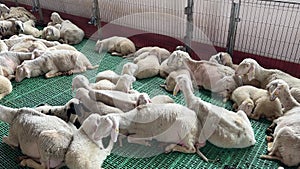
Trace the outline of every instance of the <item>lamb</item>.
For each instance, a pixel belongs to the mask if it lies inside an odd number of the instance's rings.
[[[22,22],[18,20],[12,19],[10,20],[1,20],[0,23],[0,36],[3,40],[3,38],[7,38],[13,35],[18,34],[24,32],[24,27]]]
[[[61,35],[60,34],[60,30],[55,26],[49,25],[43,29],[42,34],[42,38],[48,40],[53,41],[57,41],[59,40]]]
[[[17,43],[10,48],[10,51],[21,52],[33,52],[35,50],[46,50],[47,48],[47,46],[43,43],[40,41],[39,41],[26,40],[22,41],[18,43]]]
[[[138,61],[143,59],[147,57],[147,55],[141,55],[144,53],[148,53],[148,55],[154,55],[158,57],[159,61],[160,64],[170,56],[170,52],[167,50],[166,49],[155,46],[156,47],[145,47],[140,49],[134,53],[134,63],[137,63]]]
[[[6,77],[10,80],[15,77],[15,73],[17,66],[21,64],[24,60],[30,60],[32,57],[32,55],[29,51],[29,53],[19,52],[14,52],[9,51],[5,52],[1,52],[0,55],[0,69],[2,69],[2,75]]]
[[[32,35],[37,38],[38,36],[39,38],[42,34],[42,31],[38,30],[35,26],[35,22],[33,20],[29,20],[23,23],[24,29],[24,34],[31,35]]]
[[[100,101],[107,105],[112,106],[118,108],[124,112],[130,111],[131,110],[138,106],[140,104],[138,100],[140,95],[146,95],[145,98],[149,98],[148,94],[146,93],[126,93],[118,91],[110,90],[89,90],[89,94],[90,98],[96,101]],[[147,102],[151,102],[150,98]]]
[[[141,79],[153,77],[159,74],[159,69],[160,65],[158,57],[155,55],[149,55],[149,52],[145,52],[140,55],[147,55],[144,59],[140,60],[136,63],[138,65],[138,69],[135,74],[135,77],[139,79]]]
[[[120,129],[125,130],[128,135],[128,142],[151,146],[150,140],[154,139],[160,142],[170,143],[165,149],[166,154],[167,153],[172,151],[176,151],[186,153],[197,153],[206,161],[208,161],[206,157],[199,151],[198,141],[200,136],[199,125],[195,112],[191,110],[184,106],[177,104],[152,104],[151,103],[144,105],[140,106],[128,112],[121,114],[110,114],[101,117],[100,123],[105,120],[110,120],[114,127],[118,130]],[[106,129],[111,130],[110,127]]]
[[[222,96],[224,102],[228,100],[233,90],[237,88],[238,86],[242,85],[241,79],[237,76],[234,75],[234,70],[229,67],[222,65],[205,61],[196,61],[191,59],[186,52],[176,50],[172,53],[168,60],[168,66],[175,67],[178,69],[185,68],[189,70],[191,74],[191,76],[195,81],[197,85],[216,93]]]
[[[176,80],[177,84],[174,90],[174,96],[180,89],[182,91],[184,96],[187,107],[195,111],[198,119],[203,126],[203,130],[210,134],[205,134],[205,135],[209,142],[213,144],[218,147],[225,148],[243,148],[251,146],[255,144],[256,142],[251,124],[244,111],[239,111],[236,113],[228,110],[222,107],[216,106],[210,103],[204,101],[197,97],[193,93],[193,88],[191,80],[185,75],[179,75]]]
[[[298,166],[300,163],[300,143],[299,145],[300,139],[299,132],[300,124],[300,105],[292,96],[289,90],[289,87],[287,83],[281,79],[276,79],[267,84],[267,87],[270,93],[270,99],[274,99],[278,97],[282,104],[283,108],[285,111],[285,115],[277,119],[273,122],[272,126],[276,126],[273,135],[274,139],[273,143],[270,148],[268,146],[268,154],[259,156],[264,159],[274,160],[278,160],[288,166]]]
[[[7,13],[3,14],[3,18],[4,20],[15,19],[20,21],[24,23],[25,22],[29,20],[31,20],[36,21],[36,17],[23,7],[10,7],[10,9],[9,13]]]
[[[135,52],[136,50],[134,43],[129,39],[125,37],[114,36],[112,37],[101,40],[98,40],[95,46],[95,51],[100,52],[98,53],[108,52],[112,54],[113,55],[121,56],[125,56]]]
[[[46,74],[45,75],[46,78],[50,78],[61,75],[67,73],[67,74],[80,73],[86,71],[86,69],[93,69],[98,68],[98,65],[94,66],[92,66],[88,59],[87,59],[85,55],[80,52],[76,51],[66,50],[54,50],[56,51],[46,52],[41,56],[33,60],[29,61],[25,61],[20,65],[17,67],[15,80],[18,82],[22,81],[25,77],[29,78],[31,77],[35,77]]]
[[[8,51],[8,47],[7,46],[2,39],[1,41],[0,39],[0,52],[4,52]]]
[[[220,65],[228,66],[235,70],[237,69],[238,65],[234,64],[233,65],[232,58],[229,53],[224,52],[221,52],[217,53],[217,54],[210,57],[209,61],[215,63],[222,64]]]
[[[57,12],[53,12],[51,15],[51,21],[53,21],[49,24],[47,25],[51,25],[53,26],[57,24],[59,24],[61,25],[60,30],[60,39],[63,43],[70,44],[76,44],[80,43],[83,39],[85,35],[84,31],[77,26],[75,24],[68,20],[63,20]]]
[[[79,107],[75,110],[77,110],[76,113],[77,113],[79,122],[82,124],[83,121],[92,114],[95,113],[102,115],[104,115],[112,113],[125,113],[119,109],[118,108],[107,105],[101,102],[96,101],[90,98],[89,94],[89,90],[82,88],[80,88],[76,90],[76,94],[75,98],[77,98],[80,102]]]
[[[6,76],[1,75],[1,71],[0,74],[0,100],[5,96],[11,93],[12,91],[12,85],[10,80],[5,77]]]
[[[78,88],[82,87],[87,89],[106,90],[112,90],[121,91],[126,93],[130,92],[131,87],[133,82],[137,81],[136,80],[135,77],[131,76],[127,74],[123,74],[125,75],[121,75],[118,81],[115,86],[112,82],[111,82],[107,80],[103,80],[99,81],[96,83],[89,83],[89,81],[85,76],[81,75],[77,75],[77,76],[73,78],[72,84],[72,88]]]
[[[0,6],[0,13],[1,19],[5,13],[9,13],[10,11],[10,10],[6,5],[1,3]]]
[[[296,98],[299,99],[298,102],[300,102],[300,97],[296,97],[300,95],[300,79],[299,79],[288,74],[280,70],[274,69],[266,69],[260,66],[255,60],[250,58],[245,58],[239,65],[235,73],[236,75],[241,76],[245,75],[247,76],[249,81],[253,80],[254,79],[260,82],[260,88],[266,89],[267,84],[276,79],[281,79],[285,81],[289,86],[290,90],[294,88],[299,89],[297,90],[291,90],[294,92],[290,93]]]
[[[234,90],[231,96],[231,98],[235,103],[236,107],[238,107],[237,110],[242,110],[246,113],[249,118],[255,119],[257,120],[263,117],[270,121],[272,121],[277,118],[283,115],[281,108],[281,104],[279,100],[280,99],[277,99],[273,101],[270,100],[270,98],[269,94],[267,90],[257,88],[252,86],[247,85],[245,86],[241,86]]]
[[[169,92],[173,92],[174,89],[176,85],[176,81],[175,80],[178,75],[184,74],[189,75],[187,76],[191,78],[190,75],[189,71],[186,69],[178,69],[178,70],[171,72],[166,79],[164,85],[161,85],[161,87],[162,87]]]
[[[175,103],[175,101],[170,97],[166,95],[157,95],[151,98],[151,103],[156,104],[171,103]]]

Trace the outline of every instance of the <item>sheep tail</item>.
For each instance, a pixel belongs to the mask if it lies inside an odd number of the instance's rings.
[[[5,122],[11,124],[14,118],[18,111],[17,110],[17,109],[12,108],[1,105],[0,106],[0,120]]]

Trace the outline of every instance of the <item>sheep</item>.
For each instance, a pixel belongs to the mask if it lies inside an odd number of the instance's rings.
[[[98,68],[98,65],[94,66],[91,65],[91,64],[84,54],[80,53],[82,52],[67,50],[54,50],[56,51],[52,51],[46,52],[41,56],[33,60],[24,61],[22,64],[17,67],[16,72],[16,76],[15,80],[18,82],[22,81],[25,77],[27,78],[40,76],[45,74],[45,78],[50,78],[64,74],[68,74],[79,73],[86,71],[86,69],[93,69]]]
[[[175,101],[170,97],[166,95],[157,95],[151,98],[151,103],[156,104],[171,103],[175,103]]]
[[[178,69],[178,70],[171,72],[166,79],[163,85],[160,86],[162,87],[169,92],[173,92],[174,88],[176,84],[175,80],[178,75],[183,74],[187,74],[190,78],[190,74],[188,70],[186,69]]]
[[[152,104],[150,103],[145,105],[140,106],[132,110],[122,114],[110,114],[101,117],[100,122],[108,119],[112,122],[114,127],[118,130],[120,129],[125,130],[128,135],[128,142],[151,146],[150,140],[154,139],[160,142],[171,143],[165,147],[165,152],[167,153],[172,151],[176,151],[186,153],[198,153],[205,161],[209,161],[199,150],[199,139],[201,131],[199,131],[199,123],[196,116],[195,112],[191,110],[184,106],[177,104]],[[110,131],[112,129],[106,128]]]
[[[43,43],[40,41],[34,41],[27,39],[29,40],[20,41],[22,42],[17,43],[11,47],[9,51],[22,52],[33,52],[35,50],[46,50],[47,48],[47,46]]]
[[[155,46],[156,47],[145,47],[140,49],[134,53],[134,63],[137,63],[138,61],[143,59],[147,57],[147,55],[141,55],[144,53],[148,53],[148,55],[154,55],[158,57],[159,61],[160,64],[170,56],[170,52],[167,50],[166,49]]]
[[[4,76],[3,75],[0,75],[0,100],[4,97],[12,92],[12,86],[11,81]],[[2,70],[1,68],[0,71]],[[1,74],[1,71],[0,73]]]
[[[6,13],[9,13],[10,11],[10,10],[6,5],[1,3],[0,6],[0,13],[1,19],[3,19],[3,15]]]
[[[18,20],[10,19],[12,20],[4,20],[0,21],[0,36],[3,40],[3,38],[7,38],[13,35],[18,34],[24,32],[24,26],[22,22]]]
[[[121,75],[116,85],[111,82],[107,80],[103,80],[99,81],[96,83],[89,83],[89,81],[85,76],[81,75],[77,75],[77,76],[73,78],[72,85],[72,89],[82,87],[87,89],[106,90],[112,90],[121,91],[126,93],[130,92],[131,87],[133,82],[137,81],[136,80],[135,77],[131,76],[127,74],[123,74],[125,75]]]
[[[110,81],[115,84],[116,84],[120,77],[120,75],[119,75],[113,71],[111,70],[104,70],[106,71],[99,72],[96,76],[96,82],[98,82],[98,81],[106,79]],[[132,75],[134,76],[136,71],[138,70],[138,66],[136,64],[129,62],[125,64],[124,63],[122,70],[121,75],[128,74],[128,75]]]
[[[222,64],[220,65],[228,66],[235,70],[237,69],[238,65],[234,64],[233,65],[232,58],[229,53],[224,52],[221,52],[217,53],[217,54],[210,57],[209,61],[215,63]]]
[[[140,95],[146,95],[145,98],[149,98],[148,94],[146,93],[126,93],[118,91],[110,90],[89,90],[89,94],[90,98],[96,101],[100,101],[107,105],[112,106],[118,108],[124,112],[128,111],[133,109],[139,105],[139,101],[138,100]],[[151,102],[150,100],[147,102]]]
[[[60,36],[60,31],[57,27],[50,25],[44,28],[43,29],[42,34],[42,38],[48,40],[53,41],[57,41],[59,40],[61,35]]]
[[[233,90],[242,85],[241,79],[237,76],[235,76],[235,72],[232,68],[222,65],[203,60],[204,61],[198,61],[192,60],[186,52],[180,51],[176,50],[178,51],[174,51],[168,59],[167,65],[174,68],[175,67],[178,69],[185,68],[189,70],[191,74],[191,76],[195,81],[197,85],[220,95],[223,97],[223,101],[225,102],[229,99],[231,94]]]
[[[53,26],[57,24],[60,24],[60,41],[67,44],[76,44],[80,43],[83,39],[85,35],[84,31],[77,26],[75,24],[68,20],[63,20],[57,12],[53,12],[51,15],[50,20],[51,18],[52,23],[48,24]]]
[[[0,52],[4,52],[8,51],[8,47],[4,42],[3,40],[0,40]]]
[[[22,22],[27,22],[25,21],[31,20],[35,21],[37,20],[36,17],[23,7],[10,7],[10,9],[9,13],[7,13],[3,14],[3,19],[5,20],[12,19],[16,19]]]
[[[28,35],[32,35],[37,38],[41,36],[42,35],[42,31],[38,30],[35,26],[35,22],[33,20],[29,20],[23,23],[24,28],[24,32],[23,33]]]
[[[159,67],[160,65],[158,57],[155,55],[149,55],[149,52],[145,52],[140,55],[146,55],[148,56],[141,60],[140,60],[136,63],[138,67],[138,69],[135,74],[135,77],[139,79],[141,79],[153,77],[159,74]]]
[[[96,42],[95,49],[96,52],[103,53],[107,52],[117,56],[125,56],[135,52],[136,50],[134,43],[129,39],[125,37],[114,36],[112,37],[101,40],[99,40]]]
[[[193,88],[191,80],[185,75],[179,75],[176,79],[176,85],[174,91],[175,96],[179,89],[182,91],[188,108],[195,111],[198,119],[203,126],[204,133],[210,133],[205,135],[209,142],[218,147],[225,148],[243,148],[251,146],[255,144],[256,142],[251,124],[244,111],[240,110],[236,113],[228,110],[222,107],[216,106],[210,103],[204,101],[197,97],[193,93]]]
[[[15,77],[15,73],[17,66],[21,64],[24,60],[28,60],[32,59],[32,55],[30,52],[26,53],[22,52],[14,52],[8,51],[6,52],[1,52],[0,55],[0,69],[2,69],[2,75],[6,77],[10,80],[14,78]]]
[[[276,126],[273,134],[274,140],[270,147],[268,147],[268,155],[261,155],[260,158],[272,160],[278,160],[288,166],[298,166],[300,163],[300,146],[299,142],[300,142],[299,132],[300,124],[300,105],[292,96],[290,92],[288,84],[284,80],[280,79],[276,79],[267,84],[267,88],[270,93],[270,99],[272,100],[278,97],[282,104],[282,106],[285,111],[284,116],[278,118],[278,119],[274,120],[272,126]]]
[[[300,102],[300,97],[296,97],[300,95],[300,79],[299,79],[288,74],[280,70],[274,69],[266,69],[259,65],[256,60],[249,58],[245,58],[239,65],[235,73],[235,74],[239,76],[242,76],[246,75],[249,81],[250,81],[254,79],[260,82],[260,88],[266,89],[267,84],[276,79],[281,79],[283,80],[289,85],[290,89],[296,88],[299,90],[291,90],[294,92],[290,93],[296,98],[299,99],[298,102]]]
[[[278,98],[272,102],[269,98],[269,94],[267,90],[257,88],[252,86],[247,85],[245,86],[241,86],[234,90],[231,96],[231,99],[236,103],[234,104],[238,107],[237,110],[243,110],[247,115],[250,118],[258,120],[259,118],[263,117],[270,121],[272,121],[277,118],[283,115],[281,108],[281,104]]]
[[[96,101],[90,98],[89,94],[89,90],[88,90],[84,88],[78,88],[76,91],[76,96],[74,97],[80,101],[80,106],[82,106],[78,108],[76,112],[77,113],[79,122],[81,123],[88,117],[92,114],[95,113],[102,115],[104,115],[112,113],[125,113],[119,109],[118,108],[107,105],[101,102]]]

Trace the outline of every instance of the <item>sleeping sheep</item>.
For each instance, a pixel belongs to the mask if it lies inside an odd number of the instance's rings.
[[[2,39],[5,38],[7,38],[14,35],[24,32],[24,26],[22,22],[18,20],[12,19],[10,20],[4,20],[0,21],[0,35]]]
[[[107,52],[117,56],[125,56],[134,53],[136,50],[134,43],[129,39],[125,37],[114,36],[112,37],[101,40],[98,40],[95,46],[95,51],[99,52],[100,53]]]

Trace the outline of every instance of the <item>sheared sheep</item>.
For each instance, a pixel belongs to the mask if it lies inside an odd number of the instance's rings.
[[[29,20],[23,23],[24,28],[24,32],[23,33],[28,35],[32,35],[37,38],[41,36],[42,35],[42,31],[38,30],[35,26],[35,21],[31,20]]]
[[[149,52],[145,52],[140,55],[146,55],[146,57],[145,58],[140,60],[136,63],[138,67],[138,69],[135,74],[135,77],[139,79],[141,79],[153,77],[159,74],[159,69],[160,65],[158,57],[155,55],[149,55]]]
[[[209,142],[219,147],[224,148],[243,148],[251,146],[255,144],[256,142],[251,124],[245,112],[240,110],[236,113],[223,108],[204,101],[197,97],[193,93],[193,88],[191,80],[185,75],[179,75],[176,80],[177,84],[174,90],[174,96],[180,89],[183,93],[187,107],[195,111],[198,119],[203,126],[202,130],[207,131],[204,133],[210,133],[205,135]]]
[[[60,41],[67,44],[76,44],[80,43],[83,39],[85,35],[84,31],[69,20],[63,20],[57,12],[53,12],[50,18],[52,22],[49,24],[47,25],[51,25],[53,26],[57,24],[60,24]]]
[[[47,48],[47,46],[43,43],[40,41],[34,41],[27,39],[29,40],[20,41],[22,42],[17,43],[11,47],[9,51],[20,52],[33,52],[35,50],[46,50]]]
[[[101,40],[98,40],[95,46],[95,51],[100,52],[98,53],[108,52],[112,54],[113,55],[121,56],[125,56],[135,52],[136,50],[134,43],[129,39],[125,37],[114,36],[112,37]]]
[[[199,151],[199,140],[201,140],[200,136],[202,131],[198,129],[200,129],[200,125],[197,119],[195,112],[191,110],[184,106],[177,104],[153,104],[149,103],[138,107],[128,112],[121,114],[111,114],[101,117],[100,123],[104,120],[109,119],[115,128],[125,130],[128,135],[128,142],[151,146],[150,140],[154,139],[160,142],[171,143],[165,147],[165,152],[167,153],[172,151],[176,151],[186,153],[197,153],[206,161],[208,161],[206,157]],[[106,128],[110,131],[112,129]]]
[[[134,63],[137,63],[138,61],[143,59],[147,57],[147,55],[141,55],[144,53],[148,53],[148,55],[154,55],[158,57],[159,61],[160,64],[170,56],[170,52],[167,50],[166,49],[155,46],[156,47],[144,47],[140,49],[134,53]]]
[[[288,166],[298,166],[300,163],[300,135],[299,137],[300,131],[300,105],[292,96],[289,90],[289,87],[287,83],[281,79],[276,79],[267,84],[267,87],[270,93],[270,99],[274,99],[278,97],[282,104],[283,109],[285,110],[285,115],[273,121],[272,126],[276,126],[272,135],[275,138],[270,148],[268,145],[268,155],[261,155],[260,157],[264,159],[277,160],[281,161],[283,163]]]
[[[160,86],[162,87],[169,92],[173,92],[174,89],[176,85],[176,81],[175,81],[177,76],[183,74],[189,75],[187,76],[191,78],[190,75],[189,71],[186,69],[180,69],[175,71],[174,71],[169,74],[165,81],[163,85]]]
[[[266,69],[259,65],[256,60],[249,58],[245,58],[239,65],[236,71],[236,75],[241,76],[246,75],[249,81],[253,80],[254,79],[260,82],[261,88],[265,89],[267,84],[276,79],[281,79],[283,80],[289,85],[290,89],[296,88],[299,90],[292,90],[293,92],[291,93],[295,98],[300,99],[300,98],[296,96],[300,96],[300,79],[299,79],[288,74],[280,70],[274,69]],[[300,102],[300,100],[296,101]]]
[[[53,51],[45,52],[43,55],[33,60],[29,61],[25,61],[20,65],[17,67],[16,74],[16,79],[14,79],[18,82],[22,81],[25,77],[27,78],[40,76],[45,74],[45,78],[50,78],[64,74],[68,74],[79,73],[86,71],[88,69],[94,69],[98,67],[98,65],[94,66],[92,66],[90,62],[86,57],[85,55],[80,52],[76,51],[66,50],[55,50]]]
[[[177,67],[177,69],[184,68],[188,69],[190,71],[192,79],[194,79],[197,85],[202,87],[205,89],[209,90],[222,96],[224,102],[228,100],[233,90],[237,88],[238,86],[242,85],[241,79],[237,76],[234,75],[234,71],[232,68],[222,65],[203,60],[204,61],[196,61],[191,59],[188,53],[182,51],[174,51],[168,59],[168,66]]]
[[[3,40],[3,38],[7,38],[20,33],[24,32],[24,26],[22,22],[18,20],[12,19],[10,20],[1,20],[0,23],[0,36]]]
[[[11,93],[12,91],[12,85],[9,79],[8,80],[5,76],[1,75],[4,72],[1,72],[2,69],[0,69],[0,100],[1,99],[5,96]]]
[[[267,90],[257,88],[252,86],[247,85],[245,86],[241,86],[234,90],[231,96],[231,99],[235,102],[236,106],[233,106],[238,110],[242,110],[246,113],[249,118],[255,119],[257,120],[264,117],[270,121],[272,121],[277,118],[283,115],[281,108],[281,104],[279,100],[280,99],[277,99],[273,101],[270,100],[270,96]]]

